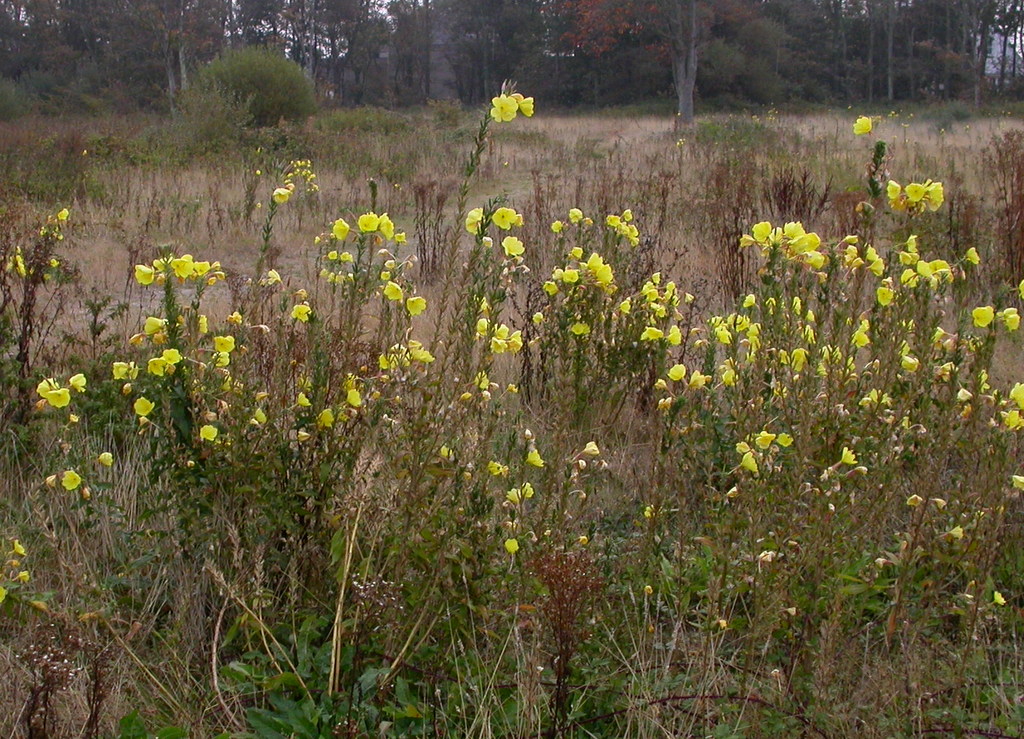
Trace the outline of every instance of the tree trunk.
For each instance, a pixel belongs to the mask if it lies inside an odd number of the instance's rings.
[[[673,73],[677,96],[677,114],[679,126],[690,126],[694,120],[694,96],[696,77],[696,47],[690,49],[687,55],[678,55],[673,60]]]
[[[422,79],[422,92],[425,100],[430,100],[432,92],[431,88],[432,68],[433,34],[433,21],[430,0],[424,0],[422,9],[423,17],[424,50],[422,64],[423,64]]]
[[[694,120],[694,102],[698,57],[697,43],[698,39],[697,8],[695,0],[676,0],[674,10],[676,15],[671,42],[672,56],[672,69],[677,98],[677,125],[690,126]]]
[[[172,113],[176,112],[177,87],[175,58],[173,46],[169,38],[165,36],[164,43],[164,57],[168,88],[168,96],[170,107]]]
[[[887,15],[885,23],[886,43],[886,85],[887,101],[894,101],[894,43],[897,14],[896,4],[895,0],[888,0],[887,9]]]
[[[868,44],[866,65],[867,67],[867,101],[870,105],[873,101],[874,85],[874,72],[875,26],[874,19],[873,4],[869,3],[867,6],[868,12]]]
[[[187,55],[187,50],[184,41],[181,41],[178,46],[179,78],[179,89],[182,91],[187,90],[189,85],[188,80]]]

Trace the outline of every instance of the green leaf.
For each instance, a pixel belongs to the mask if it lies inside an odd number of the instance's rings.
[[[148,739],[149,736],[144,724],[138,714],[137,709],[120,719],[118,726],[120,731],[119,735],[119,739]]]

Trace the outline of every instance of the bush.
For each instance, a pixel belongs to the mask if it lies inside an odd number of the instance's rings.
[[[27,103],[24,95],[14,82],[0,77],[0,121],[7,121],[12,120],[24,114],[27,109]]]
[[[211,83],[185,90],[179,98],[180,118],[177,128],[187,152],[201,154],[225,150],[238,144],[245,128],[251,124],[253,119],[246,101],[225,91],[219,84]]]
[[[299,120],[316,113],[316,106],[313,85],[297,64],[266,48],[251,47],[229,51],[203,69],[199,76],[198,85],[200,89],[220,88],[236,100],[244,103],[256,126],[271,126],[282,120]]]

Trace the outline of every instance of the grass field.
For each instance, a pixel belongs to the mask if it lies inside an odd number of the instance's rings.
[[[773,737],[1019,736],[1024,727],[1021,633],[1024,604],[1021,434],[1024,410],[1020,316],[1024,270],[1024,126],[1019,115],[980,116],[926,109],[875,116],[870,134],[854,135],[855,111],[811,115],[707,116],[683,131],[661,116],[555,114],[504,100],[521,114],[506,122],[440,105],[407,114],[368,109],[324,113],[303,126],[251,131],[153,119],[25,120],[0,126],[0,160],[7,173],[0,202],[0,548],[0,671],[0,735],[36,737],[660,736]]]

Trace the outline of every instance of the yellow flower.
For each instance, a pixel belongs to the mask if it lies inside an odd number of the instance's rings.
[[[586,263],[586,266],[593,276],[596,282],[603,287],[607,287],[613,282],[614,278],[613,272],[611,266],[604,262],[603,258],[595,252],[591,254]]]
[[[180,257],[172,259],[170,262],[171,269],[179,279],[183,280],[192,276],[195,272],[196,265],[191,254],[185,254]]]
[[[225,336],[218,336],[214,338],[214,346],[216,351],[226,353],[232,352],[235,348],[236,344],[235,337],[230,335]]]
[[[513,236],[507,236],[502,241],[502,246],[506,255],[510,257],[516,257],[520,256],[524,253],[525,248],[521,240]]]
[[[793,438],[789,434],[785,433],[780,433],[775,440],[777,444],[783,447],[787,447],[791,446],[793,442]]]
[[[713,378],[709,375],[705,375],[698,371],[694,371],[691,375],[687,386],[691,389],[701,389],[705,387],[708,382]]]
[[[406,306],[407,310],[411,316],[417,316],[424,312],[428,303],[422,296],[410,297],[406,302]]]
[[[326,408],[318,415],[317,424],[320,428],[328,428],[332,427],[335,421],[335,414],[331,408]]]
[[[26,555],[26,551],[24,547],[17,538],[12,541],[12,546],[11,553],[19,557],[23,557]]]
[[[102,452],[97,458],[97,462],[103,466],[108,467],[112,466],[113,462],[113,455],[109,452]]]
[[[768,449],[771,444],[776,440],[777,435],[769,432],[767,430],[763,430],[758,433],[754,440],[756,446],[763,450]]]
[[[571,208],[568,212],[568,218],[570,222],[574,225],[579,224],[583,220],[584,216],[583,212],[578,208]]]
[[[507,122],[514,119],[519,109],[519,104],[514,98],[508,95],[503,94],[492,98],[492,107],[490,111],[491,118],[497,122]]]
[[[807,264],[816,270],[822,269],[828,259],[821,252],[812,250],[807,252],[802,255]]]
[[[998,591],[993,591],[993,603],[998,606],[1002,606],[1006,605],[1006,601],[1003,595]]]
[[[500,207],[494,213],[492,217],[492,222],[502,230],[508,230],[514,225],[518,226],[522,225],[523,220],[521,215],[511,208],[505,207]]]
[[[378,229],[383,236],[388,239],[394,239],[394,224],[386,212],[379,217]]]
[[[66,407],[70,402],[70,391],[66,388],[57,388],[45,396],[46,401],[53,407],[58,408]]]
[[[534,113],[534,97],[525,97],[518,93],[515,93],[511,96],[517,101],[519,110],[525,117],[532,117]]]
[[[740,463],[740,467],[749,471],[754,474],[758,474],[759,470],[757,462],[753,454],[753,452],[748,450],[743,455]]]
[[[367,212],[359,217],[358,222],[359,230],[363,233],[370,233],[375,231],[378,229],[380,222],[380,216],[372,212]]]
[[[677,382],[681,381],[685,378],[687,370],[683,364],[675,364],[668,370],[667,376],[672,380]]]
[[[178,363],[182,360],[182,356],[179,350],[171,348],[163,351],[161,358],[169,365],[174,365]]]
[[[887,306],[892,302],[894,295],[893,290],[885,286],[881,286],[876,289],[876,297],[878,304],[884,307]]]
[[[350,232],[350,226],[343,218],[339,218],[333,223],[331,232],[335,239],[339,240],[344,240]]]
[[[807,350],[801,347],[793,350],[790,355],[790,363],[794,372],[798,373],[802,372],[807,360],[808,356]]]
[[[541,468],[545,466],[545,463],[536,449],[531,449],[526,458],[526,464],[536,467]]]
[[[584,336],[590,334],[591,330],[590,326],[584,322],[575,322],[570,328],[571,333],[577,336]]]
[[[273,191],[272,196],[273,201],[278,204],[284,204],[289,200],[292,194],[292,191],[286,187],[278,187]]]
[[[143,330],[145,334],[151,336],[161,331],[166,324],[167,320],[151,316],[144,321]]]
[[[901,367],[909,372],[916,372],[920,365],[920,361],[911,355],[907,355],[901,358]]]
[[[64,472],[61,478],[61,484],[65,490],[70,491],[77,489],[80,486],[82,479],[78,473],[69,469]]]
[[[303,323],[308,322],[311,314],[311,307],[306,304],[296,304],[291,311],[291,317],[296,320],[303,322]]]
[[[217,427],[212,425],[207,424],[202,426],[200,430],[200,438],[206,441],[212,442],[217,438],[219,431]]]
[[[911,183],[906,186],[905,191],[908,200],[912,203],[919,203],[925,195],[926,191],[926,187],[919,183]]]
[[[872,130],[872,118],[865,116],[859,116],[853,126],[853,131],[855,135],[864,135],[870,133]]]
[[[155,272],[152,267],[145,265],[135,265],[135,279],[142,285],[147,286],[153,283],[155,278]]]
[[[1021,321],[1021,317],[1016,308],[1012,307],[1000,311],[999,316],[1003,321],[1006,327],[1010,331],[1015,331],[1019,329]]]
[[[842,464],[851,465],[851,466],[857,464],[857,460],[856,456],[853,451],[848,448],[844,446],[842,451],[841,460],[840,460]]]
[[[649,326],[645,328],[640,337],[640,341],[654,341],[662,339],[665,333],[656,327]]]
[[[519,548],[519,544],[516,538],[510,538],[505,540],[504,545],[505,550],[511,555],[515,555]]]
[[[980,264],[980,256],[977,251],[976,247],[970,247],[965,254],[965,260],[974,265]]]
[[[392,281],[389,281],[383,290],[383,295],[388,299],[395,302],[403,301],[404,293],[401,287],[396,283]]]
[[[973,309],[972,314],[973,322],[976,327],[984,328],[990,325],[995,317],[995,312],[992,306],[984,306]]]
[[[465,229],[472,234],[478,234],[484,213],[482,208],[478,207],[468,211],[465,221]]]
[[[149,400],[143,396],[140,396],[135,402],[133,406],[135,413],[141,417],[146,417],[154,409],[155,405]]]
[[[358,390],[354,388],[349,388],[346,393],[346,402],[353,407],[360,407],[362,403],[361,395]]]
[[[60,408],[67,406],[70,402],[70,390],[60,387],[53,378],[48,378],[41,381],[37,386],[36,391],[47,403],[53,407]]]
[[[596,442],[590,440],[585,446],[581,453],[587,456],[600,456],[600,450]]]

